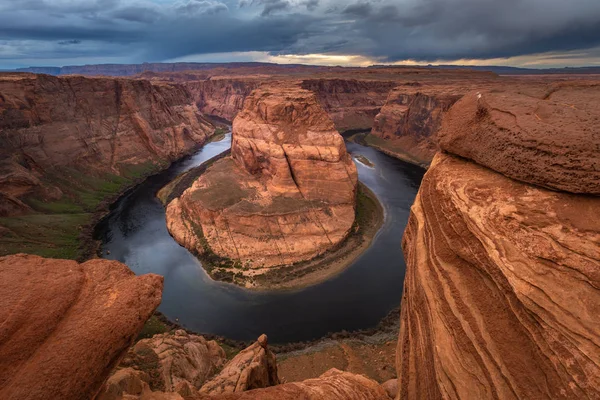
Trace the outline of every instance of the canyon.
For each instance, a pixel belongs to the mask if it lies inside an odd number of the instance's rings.
[[[168,229],[179,242],[198,254],[209,250],[223,259],[245,260],[248,271],[313,257],[345,239],[355,222],[355,195],[360,191],[355,167],[338,130],[387,154],[427,168],[401,243],[407,267],[402,294],[395,372],[377,374],[379,381],[345,370],[316,368],[293,381],[282,380],[282,365],[321,362],[336,351],[278,357],[263,335],[241,351],[177,327],[141,340],[137,336],[160,302],[164,278],[153,274],[136,276],[120,262],[96,259],[82,263],[20,254],[0,257],[0,326],[0,394],[2,398],[195,399],[281,399],[600,398],[600,290],[600,147],[598,99],[600,83],[589,77],[501,77],[488,73],[411,68],[290,68],[286,71],[243,65],[232,68],[144,73],[132,79],[3,73],[0,80],[0,131],[1,179],[0,254],[35,251],[54,258],[70,246],[67,258],[76,258],[80,244],[59,234],[64,230],[79,235],[107,199],[208,141],[218,123],[208,115],[234,121],[231,153],[208,163],[194,176],[178,181],[175,192],[166,193]],[[296,227],[297,238],[282,228],[281,219]],[[391,352],[389,344],[367,350]],[[276,234],[260,230],[262,226],[281,229]],[[352,355],[345,341],[339,348]],[[53,242],[37,237],[43,231]]]
[[[357,186],[357,171],[341,137],[336,131],[332,120],[319,104],[314,94],[293,84],[272,84],[254,90],[245,100],[243,109],[237,115],[233,123],[231,156],[219,160],[210,166],[177,197],[167,205],[167,224],[171,233],[179,242],[198,254],[209,252],[260,273],[261,268],[292,264],[314,258],[342,242],[354,224]]]
[[[123,80],[108,78],[58,77],[26,74],[8,74],[0,79],[0,222],[3,228],[0,243],[0,254],[36,249],[39,255],[77,257],[85,253],[77,237],[77,231],[94,219],[92,215],[102,203],[118,194],[141,178],[161,169],[203,144],[214,131],[214,125],[200,113],[186,89],[179,85],[153,83],[143,80]]]

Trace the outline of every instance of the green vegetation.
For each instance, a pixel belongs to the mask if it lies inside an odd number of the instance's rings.
[[[103,209],[120,194],[138,180],[160,169],[166,167],[167,163],[147,163],[136,165],[121,166],[120,175],[108,173],[96,175],[88,175],[75,168],[59,168],[47,172],[44,179],[46,185],[60,188],[63,194],[60,199],[52,201],[42,201],[39,196],[32,195],[23,199],[23,202],[33,209],[35,213],[14,217],[0,217],[0,256],[22,252],[51,258],[82,259],[91,251],[91,229],[98,216],[97,212]]]
[[[228,131],[226,128],[222,127],[217,127],[214,132],[214,134],[210,137],[209,142],[210,143],[214,142],[218,142],[224,139],[226,134]]]
[[[150,338],[157,334],[162,334],[171,331],[171,327],[164,322],[156,315],[152,315],[146,322],[142,330],[137,337],[136,341],[141,339]]]

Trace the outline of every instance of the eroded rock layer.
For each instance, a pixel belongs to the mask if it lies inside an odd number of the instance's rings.
[[[94,207],[78,196],[83,189],[103,190],[102,183],[120,178],[132,179],[180,157],[203,143],[214,130],[213,125],[202,117],[187,90],[181,86],[137,80],[101,78],[67,77],[60,78],[43,75],[17,74],[3,74],[0,78],[0,216],[13,215],[30,211],[40,202],[57,201],[65,196],[72,202]]]
[[[459,101],[449,112],[439,136],[442,149],[467,158],[517,180],[554,189],[577,193],[600,194],[600,131],[597,126],[600,119],[600,108],[597,104],[600,85],[596,82],[564,82],[548,86],[544,92],[519,91],[504,89],[471,92]]]
[[[341,137],[337,132],[332,121],[318,103],[313,93],[291,84],[273,85],[255,90],[246,100],[244,108],[234,120],[231,156],[216,162],[178,198],[174,199],[167,207],[167,221],[170,232],[181,243],[199,253],[203,253],[205,244],[217,255],[239,261],[250,267],[282,265],[313,258],[341,242],[353,226],[357,183],[357,171]]]
[[[329,114],[339,131],[371,129],[374,119],[385,102],[389,92],[397,84],[393,81],[365,80],[345,78],[347,79],[336,78],[338,79],[308,79],[302,82],[302,87],[314,92],[323,107]]]
[[[437,133],[441,125],[442,117],[463,94],[461,88],[423,86],[418,83],[414,82],[410,84],[399,86],[390,92],[384,105],[374,120],[371,135],[389,142],[388,146],[399,156],[404,155],[408,161],[424,164],[429,164],[435,154],[439,149],[437,143]]]
[[[470,161],[447,154],[438,154],[425,177],[413,207],[403,241],[403,247],[407,265],[401,316],[401,328],[397,356],[400,399],[472,398],[482,399],[543,398],[599,398],[600,392],[600,267],[600,198],[557,192],[519,182]],[[497,157],[509,164],[513,161],[500,152]],[[532,166],[545,161],[530,159]],[[547,154],[541,150],[538,156],[543,158]]]
[[[95,260],[80,264],[74,261],[50,259],[20,254],[0,258],[0,369],[0,399],[85,399],[94,398],[105,378],[115,366],[161,301],[163,278],[156,275],[135,276],[125,265],[115,261]]]

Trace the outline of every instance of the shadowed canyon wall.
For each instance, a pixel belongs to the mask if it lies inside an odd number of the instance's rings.
[[[55,77],[43,75],[13,74],[0,76],[0,226],[4,225],[6,240],[0,240],[0,254],[11,253],[10,241],[31,242],[36,239],[20,235],[19,228],[28,223],[36,225],[40,222],[53,226],[52,218],[31,217],[28,221],[1,218],[35,214],[68,214],[65,220],[74,221],[73,231],[86,223],[81,215],[95,211],[101,202],[118,193],[136,180],[166,166],[204,143],[214,130],[213,125],[203,117],[186,89],[179,85],[152,83],[143,80],[72,77]]]

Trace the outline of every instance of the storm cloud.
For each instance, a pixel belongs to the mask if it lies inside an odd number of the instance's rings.
[[[577,51],[595,58],[600,44],[600,1],[596,0],[422,0],[360,0],[353,2],[336,0],[67,0],[0,0],[0,67],[20,66],[23,62],[62,65],[69,62],[95,62],[99,59],[124,62],[161,61],[184,58],[194,55],[235,52],[266,52],[272,55],[324,54],[361,56],[383,63],[410,59],[423,62],[465,59],[491,59],[553,52],[560,61],[560,53]]]

